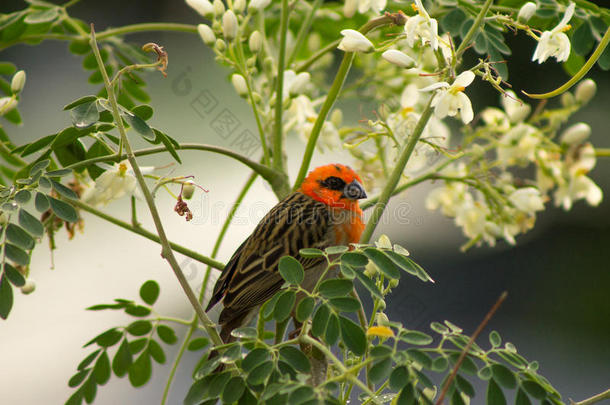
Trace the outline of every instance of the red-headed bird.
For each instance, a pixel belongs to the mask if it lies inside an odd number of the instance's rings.
[[[271,297],[280,289],[284,282],[278,270],[278,263],[281,257],[288,255],[296,258],[304,267],[305,277],[302,287],[312,290],[327,265],[325,258],[304,258],[299,255],[299,250],[305,248],[323,249],[330,246],[345,245],[358,242],[364,228],[364,224],[358,200],[367,197],[360,178],[349,166],[332,164],[319,167],[310,172],[299,189],[282,200],[264,217],[251,234],[235,252],[223,271],[215,286],[207,311],[222,299],[224,306],[218,322],[221,326],[220,336],[225,343],[232,341],[231,331],[248,324],[258,307]]]

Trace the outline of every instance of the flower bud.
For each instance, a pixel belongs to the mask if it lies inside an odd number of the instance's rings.
[[[235,0],[233,4],[233,9],[235,12],[242,13],[245,9],[246,5],[246,1],[244,0]]]
[[[352,18],[355,14],[358,7],[358,1],[356,0],[346,0],[344,4],[343,12],[345,17],[348,18]]]
[[[210,27],[208,25],[204,24],[200,24],[197,26],[198,32],[199,34],[205,44],[209,46],[213,46],[216,41],[216,37],[214,33]]]
[[[378,312],[375,316],[375,323],[378,325],[383,326],[388,324],[389,322],[387,315],[382,312]]]
[[[566,129],[560,137],[561,143],[568,144],[566,145],[580,144],[590,136],[591,130],[589,125],[581,122],[573,125]]]
[[[214,12],[214,16],[217,17],[218,17],[224,14],[225,12],[225,7],[223,2],[221,1],[223,0],[214,0],[213,4]]]
[[[237,34],[238,24],[236,16],[232,10],[227,10],[224,14],[222,18],[223,28],[223,34],[226,40],[231,41],[235,38]]]
[[[584,104],[588,103],[596,94],[597,86],[595,82],[591,79],[586,79],[579,83],[580,84],[576,87],[575,94],[576,100],[581,103]]]
[[[267,7],[271,2],[271,0],[251,0],[248,6],[248,11],[252,14],[254,14],[263,9]]]
[[[263,63],[263,67],[264,71],[268,74],[273,74],[273,72],[274,62],[272,57],[266,57]]]
[[[214,12],[214,7],[209,1],[205,0],[186,0],[187,5],[194,9],[198,13],[202,16],[209,17],[213,16]]]
[[[364,272],[364,274],[368,277],[372,278],[378,271],[377,267],[374,263],[370,262],[366,265]]]
[[[570,92],[566,92],[561,95],[561,96],[560,100],[563,107],[569,107],[575,104],[575,100],[574,95]]]
[[[337,108],[335,108],[331,114],[330,119],[331,123],[337,128],[341,126],[343,118],[343,114],[341,109]]]
[[[345,29],[341,31],[343,38],[338,45],[338,49],[342,50],[345,52],[362,52],[366,53],[374,51],[374,46],[368,38],[358,31],[351,29]]]
[[[411,68],[415,65],[415,61],[410,57],[404,53],[398,50],[391,49],[386,51],[382,55],[382,57],[389,62],[403,68]]]
[[[252,32],[249,38],[249,42],[248,42],[250,50],[253,53],[258,53],[261,48],[262,44],[262,36],[259,31],[255,30],[256,31]]]
[[[518,21],[522,23],[527,23],[532,16],[533,16],[536,11],[537,7],[535,3],[531,2],[528,2],[523,5],[519,11],[517,18]]]
[[[221,53],[225,51],[226,49],[226,42],[221,39],[217,39],[215,45],[216,50],[217,50]]]
[[[398,286],[399,284],[399,279],[393,279],[389,280],[389,286],[390,288],[394,288]]]
[[[182,197],[187,200],[191,199],[194,193],[195,189],[193,182],[189,180],[184,183],[182,189]]]
[[[0,99],[0,116],[1,116],[8,112],[16,107],[18,103],[16,99],[13,97],[3,97],[1,98]]]
[[[290,96],[295,96],[300,94],[304,92],[306,88],[310,81],[310,74],[307,72],[302,72],[297,74],[289,88],[289,92]]]
[[[386,303],[385,300],[381,299],[380,298],[377,302],[378,306],[378,310],[380,311],[384,311],[386,307]]]
[[[11,90],[14,94],[18,94],[23,89],[26,79],[26,74],[22,69],[14,74],[11,84]]]
[[[248,88],[245,79],[242,75],[238,74],[232,74],[231,79],[232,83],[237,93],[242,97],[246,97],[248,93]]]
[[[33,279],[28,279],[24,285],[20,288],[22,293],[26,295],[30,294],[35,291],[36,285]]]
[[[256,64],[256,55],[253,56],[247,59],[246,64],[246,66],[250,69],[254,68]]]
[[[5,212],[0,211],[0,225],[5,225],[8,221],[8,217]]]
[[[260,94],[255,92],[253,92],[252,97],[254,101],[255,104],[257,104],[261,102],[262,100],[262,98]]]

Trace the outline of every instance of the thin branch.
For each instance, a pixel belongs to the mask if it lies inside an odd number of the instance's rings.
[[[283,132],[282,120],[284,99],[283,101],[284,75],[287,37],[289,17],[289,4],[288,0],[282,0],[282,7],[280,25],[280,38],[278,64],[277,70],[275,96],[276,97],[274,122],[273,145],[273,167],[280,172],[284,170]]]
[[[455,378],[460,367],[465,357],[474,343],[476,339],[488,323],[498,309],[506,298],[508,294],[505,290],[500,296],[484,318],[470,338],[467,344],[463,349],[449,377],[446,381],[435,405],[441,405],[451,384]]]
[[[127,153],[127,157],[131,165],[138,183],[141,189],[156,227],[162,248],[161,255],[168,263],[172,269],[177,279],[211,339],[216,345],[223,344],[215,328],[214,324],[209,318],[203,309],[183,273],[174,255],[168,240],[153,198],[140,169],[126,134],[122,119],[120,115],[118,105],[113,88],[111,84],[103,63],[96,40],[93,24],[91,26],[91,37],[90,44],[103,77],[105,86],[112,109],[113,118],[118,127],[119,132]]]
[[[159,23],[145,23],[128,25],[116,28],[108,29],[97,34],[97,39],[101,40],[112,36],[149,31],[170,31],[190,33],[197,33],[197,25],[174,23],[167,23],[161,22]]]
[[[454,61],[459,59],[465,51],[478,32],[481,27],[484,23],[484,18],[494,0],[486,0],[475,20],[473,24],[469,30],[455,53],[455,57]]]
[[[570,400],[570,405],[591,405],[606,399],[610,399],[610,389],[607,390],[582,401],[576,402]]]

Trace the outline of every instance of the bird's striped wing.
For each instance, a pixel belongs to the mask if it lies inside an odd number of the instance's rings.
[[[224,309],[220,316],[219,323],[224,324],[240,316],[266,301],[278,291],[284,282],[277,269],[279,258],[289,255],[300,261],[306,271],[325,260],[320,258],[302,258],[298,253],[301,248],[324,248],[333,245],[329,230],[330,214],[327,206],[301,193],[297,192],[288,196],[274,207],[261,221],[250,236],[236,251],[224,270],[215,287],[208,309],[224,297]]]

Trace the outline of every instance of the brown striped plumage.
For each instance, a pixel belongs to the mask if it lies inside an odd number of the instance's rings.
[[[224,307],[218,322],[222,327],[220,335],[224,342],[232,341],[230,331],[247,323],[257,307],[274,295],[280,288],[284,282],[277,269],[279,258],[288,255],[298,258],[305,270],[304,288],[312,288],[325,266],[325,260],[318,258],[303,258],[297,253],[304,248],[316,248],[323,249],[330,246],[347,244],[357,242],[363,229],[362,214],[356,199],[366,197],[358,178],[349,167],[338,165],[329,165],[315,170],[309,175],[300,191],[294,192],[282,200],[264,217],[251,234],[235,252],[223,271],[215,286],[213,294],[206,311],[210,309],[223,298]],[[330,190],[323,181],[330,177],[340,177],[346,188],[349,183],[360,189],[360,194],[355,194],[355,198],[346,198],[344,190]]]

